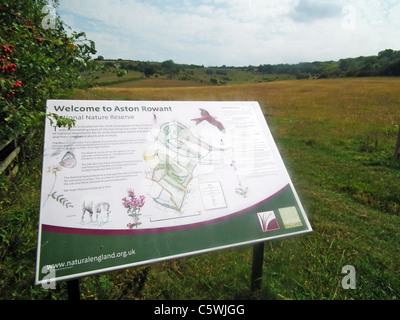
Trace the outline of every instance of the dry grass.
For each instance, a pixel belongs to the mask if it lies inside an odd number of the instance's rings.
[[[398,123],[400,116],[395,110],[399,105],[400,97],[399,86],[400,82],[399,78],[355,78],[357,79],[298,80],[253,84],[222,86],[195,86],[190,82],[166,80],[145,80],[119,84],[114,87],[101,87],[79,92],[74,98],[79,99],[109,99],[132,100],[195,100],[258,101],[268,117],[284,117],[313,121],[321,121],[328,120],[334,124],[338,124],[342,127],[356,122],[358,126],[383,125],[381,124],[393,125]]]

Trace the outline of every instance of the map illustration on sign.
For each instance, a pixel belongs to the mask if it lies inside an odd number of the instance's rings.
[[[107,271],[268,240],[275,238],[311,232],[311,227],[257,102],[154,101],[48,100],[47,111],[76,121],[76,125],[70,129],[53,126],[47,119],[45,134],[36,282],[40,285],[46,278],[45,270],[51,270],[59,281]]]
[[[189,189],[189,184],[192,182],[195,169],[200,164],[210,161],[209,155],[213,152],[220,152],[221,149],[218,149],[197,137],[195,137],[191,131],[181,123],[173,122],[169,122],[162,125],[156,138],[154,143],[158,143],[158,147],[146,152],[146,159],[154,161],[156,165],[151,171],[146,173],[148,178],[154,182],[152,190],[153,198],[156,202],[165,207],[173,209],[180,212],[186,195]]]

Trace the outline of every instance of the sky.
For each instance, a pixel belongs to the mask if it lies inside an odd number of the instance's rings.
[[[107,59],[124,59],[161,62],[170,59],[179,64],[191,64],[209,66],[244,66],[266,64],[292,63],[337,60],[344,58],[374,55],[385,49],[400,50],[400,1],[395,0],[150,0],[59,0],[59,5],[56,11],[60,18],[75,31],[84,31],[89,39],[95,41],[97,53]]]

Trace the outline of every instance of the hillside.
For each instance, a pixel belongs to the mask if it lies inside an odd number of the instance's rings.
[[[251,83],[258,83],[296,79],[311,79],[357,77],[386,76],[400,76],[400,51],[389,49],[380,52],[375,56],[339,59],[339,61],[326,61],[304,62],[296,64],[264,64],[257,66],[229,67],[225,66],[215,67],[208,67],[193,65],[176,64],[171,59],[163,62],[148,62],[128,60],[111,60],[97,59],[98,69],[94,74],[84,76],[98,85],[114,85],[126,87],[149,87],[149,83],[141,81],[148,79],[169,80],[186,81],[185,84],[174,83],[164,83],[165,86],[229,85]]]
[[[83,75],[89,81],[93,81],[95,85],[115,87],[139,87],[166,86],[170,87],[179,86],[229,85],[235,84],[256,83],[295,79],[295,75],[283,74],[276,74],[268,75],[257,72],[254,68],[242,67],[244,68],[231,68],[211,67],[207,68],[199,66],[193,66],[175,64],[170,59],[171,67],[167,68],[163,67],[164,63],[116,60],[110,60],[108,61],[96,61],[98,68],[94,73]]]

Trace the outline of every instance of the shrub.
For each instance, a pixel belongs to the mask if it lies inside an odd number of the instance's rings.
[[[54,15],[42,13],[46,5],[51,9],[46,0],[29,1],[15,0],[4,0],[0,6],[0,89],[0,140],[23,135],[33,127],[41,125],[46,114],[46,99],[61,98],[70,90],[83,84],[79,73],[91,65],[90,54],[96,53],[93,41],[87,40],[84,32],[72,32],[71,36],[67,35],[64,23]],[[62,119],[54,115],[46,115],[54,120],[59,125],[72,125],[72,121],[68,119]],[[48,27],[45,23],[47,19],[53,19],[54,24]]]

